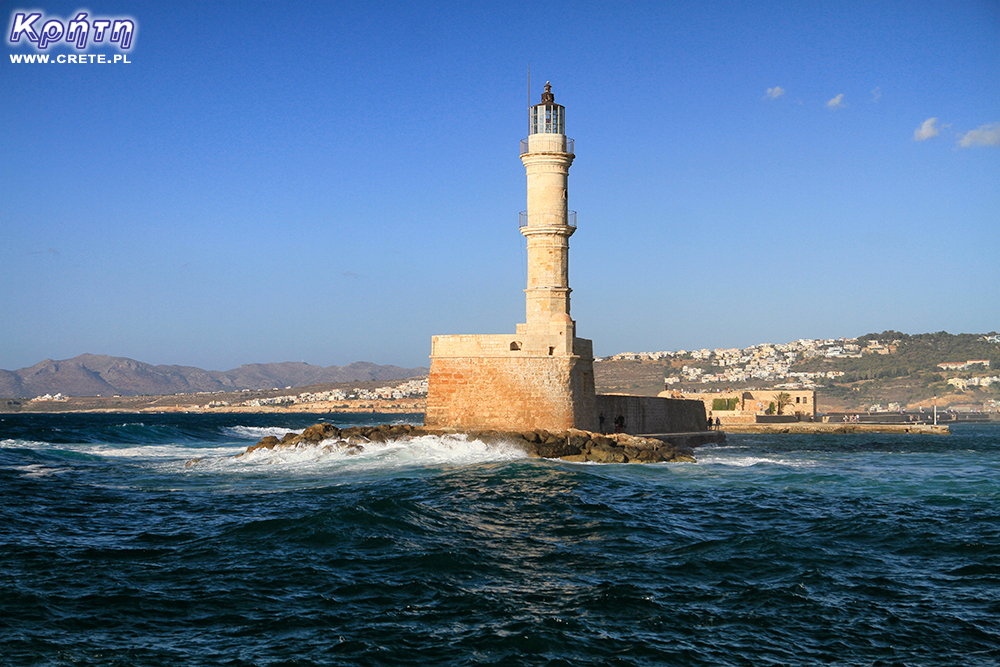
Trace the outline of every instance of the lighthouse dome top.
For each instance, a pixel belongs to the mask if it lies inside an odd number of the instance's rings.
[[[554,95],[551,91],[551,84],[546,81],[545,90],[541,97],[541,102],[531,107],[530,112],[530,134],[565,134],[565,107],[554,102]]]

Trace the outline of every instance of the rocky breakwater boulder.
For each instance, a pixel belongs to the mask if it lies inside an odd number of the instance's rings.
[[[342,429],[327,423],[319,423],[308,427],[300,433],[288,432],[280,439],[274,436],[266,436],[238,456],[243,456],[261,449],[269,450],[320,445],[331,451],[338,450],[351,454],[357,454],[364,450],[365,445],[374,442],[385,442],[389,440],[424,434],[423,429],[408,425],[384,425],[369,427],[353,427]]]
[[[331,424],[322,423],[310,426],[301,433],[288,433],[280,439],[269,435],[248,448],[239,457],[261,449],[269,450],[320,445],[328,450],[356,454],[362,452],[367,444],[423,436],[465,435],[469,439],[491,444],[517,447],[532,457],[564,460],[574,462],[629,463],[696,462],[692,450],[675,446],[666,441],[625,434],[603,434],[573,429],[555,434],[544,430],[524,432],[489,431],[460,431],[449,429],[431,429],[408,425],[387,425],[341,429]]]
[[[620,463],[696,462],[692,450],[675,446],[662,440],[619,433],[606,435],[582,430],[572,429],[564,432],[552,433],[542,430],[523,433],[497,433],[494,437],[503,442],[521,448],[530,456],[577,462]],[[481,433],[470,433],[469,436],[489,442],[491,432]]]

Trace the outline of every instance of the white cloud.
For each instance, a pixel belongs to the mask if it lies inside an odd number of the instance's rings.
[[[877,103],[882,95],[881,91],[879,86],[877,86],[872,90],[872,94],[873,98],[872,101]]]
[[[769,88],[767,89],[765,97],[771,99],[775,99],[783,95],[787,91],[779,86],[775,86],[774,88]]]
[[[935,126],[939,118],[933,117],[924,121],[920,127],[914,133],[914,141],[923,141],[939,134],[939,129]]]
[[[826,104],[828,108],[832,109],[836,109],[845,106],[842,100],[844,96],[842,92],[827,102]]]
[[[979,146],[1000,146],[1000,122],[995,123],[986,124],[963,135],[958,142],[960,146],[964,147]]]

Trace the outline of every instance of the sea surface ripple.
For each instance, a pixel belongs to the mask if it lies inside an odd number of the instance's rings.
[[[450,436],[390,442],[353,457],[315,447],[234,457],[262,436],[300,430],[321,417],[313,415],[0,415],[0,665],[697,665],[998,665],[1000,657],[1000,425],[954,426],[952,435],[731,435],[724,446],[699,448],[695,464],[603,465],[528,459],[518,452]],[[339,425],[420,421],[420,415],[324,415]]]

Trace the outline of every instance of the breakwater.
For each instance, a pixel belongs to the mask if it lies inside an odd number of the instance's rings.
[[[789,422],[787,423],[769,423],[727,424],[722,428],[731,433],[775,433],[816,434],[849,434],[866,433],[947,435],[950,431],[948,425],[909,424],[838,423],[812,422]]]
[[[558,459],[571,462],[629,463],[696,462],[691,448],[669,442],[670,434],[664,434],[657,437],[644,437],[622,433],[602,434],[576,429],[553,433],[543,430],[520,432],[490,430],[461,432],[453,429],[436,429],[404,424],[369,426],[358,426],[341,429],[333,424],[324,422],[309,426],[300,433],[290,432],[279,438],[273,435],[266,436],[239,456],[252,454],[260,450],[276,450],[320,445],[331,452],[339,452],[351,455],[361,454],[369,444],[381,444],[391,440],[425,437],[460,436],[489,445],[502,445],[516,448],[532,457]],[[679,440],[689,441],[694,436],[702,436],[701,441],[713,439],[706,434],[677,434]]]

